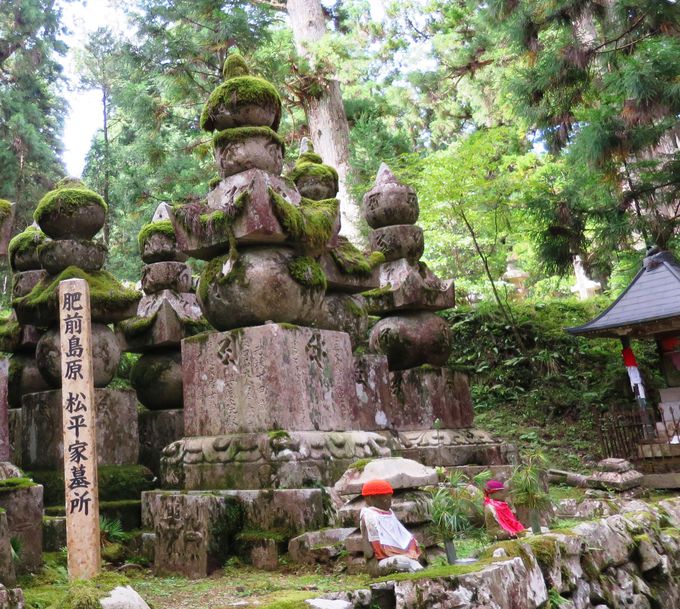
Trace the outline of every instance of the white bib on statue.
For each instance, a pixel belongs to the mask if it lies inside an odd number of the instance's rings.
[[[366,529],[369,541],[379,541],[381,545],[393,547],[405,550],[413,540],[413,536],[399,521],[392,510],[388,511],[384,511],[371,507],[366,507],[361,510],[360,517],[363,521]]]

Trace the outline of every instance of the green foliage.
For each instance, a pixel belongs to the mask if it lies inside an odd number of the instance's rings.
[[[23,548],[23,543],[21,538],[17,537],[10,537],[10,552],[12,561],[16,564],[20,562],[22,554]]]
[[[544,454],[537,450],[532,450],[522,454],[522,462],[514,468],[509,483],[512,500],[516,507],[523,507],[537,511],[549,508],[551,504],[551,499],[546,489],[547,483],[547,471],[548,461]]]
[[[459,481],[453,480],[450,488],[446,487],[440,487],[432,491],[431,514],[432,525],[444,541],[449,541],[465,535],[473,526],[470,520],[470,512],[475,510],[474,504],[464,493],[456,492]]]
[[[110,519],[105,516],[100,516],[100,535],[102,548],[109,544],[123,542],[129,538],[129,535],[124,531],[120,520]]]
[[[71,188],[63,187],[49,192],[40,200],[33,215],[34,218],[38,223],[45,214],[52,213],[71,215],[81,208],[93,205],[98,205],[106,211],[108,207],[102,197],[93,191],[85,188]]]

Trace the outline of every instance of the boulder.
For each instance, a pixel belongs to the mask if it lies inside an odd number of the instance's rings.
[[[282,172],[284,146],[278,135],[268,127],[245,127],[236,129],[226,129],[215,134],[214,141],[214,151],[220,177],[224,178],[254,168],[263,170],[278,176]]]
[[[11,478],[19,478],[23,476],[21,469],[15,465],[9,462],[0,462],[0,481],[5,480]]]
[[[149,609],[148,605],[140,595],[130,586],[118,586],[111,591],[108,596],[102,598],[99,600],[102,609]]]
[[[387,458],[375,459],[365,464],[363,469],[349,468],[335,486],[335,490],[343,495],[355,495],[360,494],[364,483],[370,480],[379,479],[389,482],[395,490],[406,489],[412,489],[437,484],[438,476],[434,468],[425,466],[415,461],[398,457],[391,457]]]
[[[145,265],[142,269],[141,284],[143,291],[147,294],[155,293],[166,289],[181,293],[190,292],[192,287],[192,275],[191,270],[185,263],[173,261],[163,261]]]
[[[588,484],[591,488],[612,489],[620,492],[641,486],[644,478],[643,474],[635,470],[630,469],[623,471],[604,471],[596,472],[588,478]]]
[[[89,240],[61,239],[47,241],[38,247],[38,256],[40,264],[49,274],[54,275],[58,274],[68,267],[74,265],[88,272],[100,270],[104,265],[107,249],[104,244]]]
[[[375,186],[364,195],[363,202],[363,214],[370,227],[376,229],[386,226],[405,224],[414,224],[417,220],[419,212],[417,195],[413,189],[398,182],[396,178],[387,165],[382,163],[378,172]]]
[[[604,472],[614,472],[623,473],[632,470],[633,468],[632,464],[627,460],[620,458],[607,458],[597,462],[597,469]]]
[[[153,351],[142,355],[135,363],[130,371],[130,382],[137,392],[138,399],[143,405],[152,410],[164,410],[181,408],[183,403],[183,381],[181,359],[181,352],[177,350]]]
[[[404,224],[400,225],[387,226],[372,231],[369,237],[371,250],[380,251],[385,257],[386,261],[395,261],[403,258],[412,263],[417,262],[423,254],[424,250],[424,240],[423,229],[415,225]]]
[[[30,292],[36,284],[47,277],[47,271],[41,269],[39,270],[31,270],[16,272],[13,274],[12,281],[12,297],[16,298],[24,296]]]

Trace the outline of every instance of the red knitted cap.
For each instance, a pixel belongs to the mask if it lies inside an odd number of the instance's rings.
[[[394,492],[392,487],[388,481],[376,479],[368,481],[363,485],[362,490],[362,496],[385,495],[390,495]]]
[[[486,483],[485,490],[490,493],[495,492],[501,490],[505,490],[505,486],[501,481],[495,480],[490,480]]]

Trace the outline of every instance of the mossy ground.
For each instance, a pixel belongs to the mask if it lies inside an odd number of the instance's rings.
[[[101,206],[105,211],[109,208],[101,196],[94,192],[86,188],[80,187],[75,188],[71,187],[65,187],[48,192],[41,200],[35,210],[33,217],[38,223],[45,214],[53,212],[69,215],[71,215],[79,209],[93,204]]]

